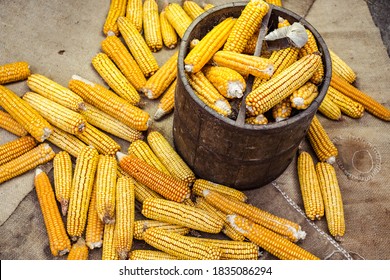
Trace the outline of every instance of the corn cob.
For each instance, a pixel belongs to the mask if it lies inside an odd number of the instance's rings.
[[[118,152],[117,155],[120,167],[126,172],[132,176],[135,180],[143,184],[163,196],[164,198],[179,202],[181,202],[186,198],[190,197],[190,189],[187,183],[166,174],[152,166],[134,156],[126,156],[122,153]]]
[[[161,251],[153,250],[143,250],[137,249],[139,250],[134,250],[130,252],[129,260],[177,260],[178,258],[167,253]]]
[[[118,179],[116,187],[116,218],[114,234],[114,245],[116,249],[118,257],[121,259],[127,259],[133,242],[134,228],[135,206],[135,196],[134,183],[132,178],[126,177],[122,177]]]
[[[211,260],[220,259],[221,254],[222,254],[219,248],[203,243],[198,240],[194,239],[175,233],[167,232],[162,229],[156,228],[151,228],[146,230],[144,234],[144,240],[150,245],[157,249],[172,255],[180,259],[194,260],[198,259],[205,260]]]
[[[8,63],[9,64],[0,65],[0,85],[4,84],[23,80],[27,79],[30,74],[29,64],[26,62],[22,61],[18,62]]]
[[[267,3],[262,0],[250,0],[246,5],[241,14],[238,18],[224,46],[223,51],[230,51],[240,53],[242,53],[245,48],[247,43],[251,37],[260,27],[263,17],[268,13],[269,7]]]
[[[203,3],[203,9],[206,11],[214,7],[214,5],[210,3]]]
[[[307,134],[310,143],[318,158],[322,162],[326,162],[331,164],[335,163],[336,158],[338,155],[338,150],[329,137],[321,123],[316,115],[315,115],[309,127]]]
[[[238,215],[229,215],[228,219],[232,226],[234,227],[249,239],[249,240],[278,258],[284,260],[319,260],[319,258],[287,239],[268,229],[245,218]]]
[[[259,34],[259,30],[257,30],[251,37],[247,42],[243,51],[242,52],[243,54],[254,55],[256,48]]]
[[[144,185],[143,184],[136,181],[134,182],[135,186],[135,199],[141,203],[143,203],[144,200],[150,197],[160,198],[164,198],[162,196],[155,191]],[[130,175],[126,173],[128,176]]]
[[[226,98],[220,94],[216,88],[212,84],[203,73],[202,71],[195,73],[190,73],[186,76],[189,83],[193,89],[196,95],[209,107],[218,113],[224,116],[229,116],[232,112],[231,106]]]
[[[386,121],[390,121],[390,110],[366,94],[344,80],[334,73],[332,75],[330,86],[334,88],[353,100],[363,105],[366,111],[367,111],[378,118]]]
[[[15,135],[20,137],[25,136],[28,134],[27,130],[14,119],[12,117],[9,113],[5,112],[0,110],[0,128],[2,128]]]
[[[168,49],[174,49],[177,45],[178,40],[177,39],[177,34],[175,30],[171,24],[168,20],[166,14],[165,9],[163,9],[160,13],[160,20],[161,32],[163,43]]]
[[[47,144],[41,144],[36,147],[16,158],[0,166],[0,184],[11,179],[20,175],[36,167],[49,161],[54,158],[55,154],[51,147]]]
[[[329,50],[332,66],[332,71],[339,76],[345,79],[347,82],[352,83],[356,80],[356,74],[350,66],[335,53],[330,49]]]
[[[327,94],[326,94],[323,100],[318,108],[318,111],[322,114],[329,119],[338,121],[341,120],[342,116],[342,114],[340,109],[330,98]]]
[[[12,91],[5,87],[0,85],[0,106],[6,110],[11,116],[14,119],[26,130],[39,142],[42,142],[48,138],[52,132],[52,127],[47,120],[46,120],[34,109],[24,100],[19,97]]]
[[[115,210],[116,200],[117,164],[115,157],[108,155],[99,155],[95,179],[96,181],[96,209],[98,213],[99,217],[105,224],[110,223],[110,224],[115,222]]]
[[[145,76],[148,77],[154,74],[159,68],[158,64],[156,60],[141,34],[137,31],[135,27],[128,18],[124,17],[119,17],[118,21],[118,25],[125,42],[134,58],[140,67]]]
[[[149,121],[149,114],[145,111],[132,105],[122,98],[121,98],[111,91],[100,85],[93,83],[78,76],[74,75],[69,83],[69,87],[87,102],[122,122],[132,128],[137,130],[144,131],[148,129]]]
[[[362,117],[364,113],[364,109],[363,105],[357,102],[356,102],[342,93],[331,86],[329,86],[328,90],[326,95],[339,107],[342,113],[352,118],[360,118]]]
[[[265,2],[268,2],[266,3],[271,4],[277,6],[282,6],[282,0],[265,0]]]
[[[89,205],[91,197],[94,181],[98,160],[98,151],[93,147],[87,146],[82,149],[77,159],[72,182],[72,189],[70,197],[67,219],[67,231],[72,240],[76,240],[83,235],[85,229]]]
[[[301,239],[305,239],[306,234],[299,225],[289,220],[274,215],[257,207],[237,200],[233,200],[215,191],[205,190],[203,192],[203,197],[212,205],[218,209],[229,215],[233,214],[237,214],[249,219],[287,238],[291,241],[295,242]]]
[[[55,102],[36,93],[32,92],[28,92],[24,94],[23,99],[44,118],[52,125],[58,127],[64,131],[74,135],[83,133],[85,131],[87,123],[82,115],[63,106]]]
[[[69,89],[42,75],[38,74],[33,74],[28,77],[27,82],[28,87],[34,92],[38,93],[44,97],[53,101],[71,110],[76,111],[81,111],[85,109],[85,105],[83,99]]]
[[[174,232],[183,235],[189,234],[190,228],[183,226],[155,220],[145,219],[146,220],[141,220],[135,221],[134,226],[134,238],[138,240],[143,240],[143,233],[148,229],[153,227],[157,227],[169,232]]]
[[[162,49],[163,43],[162,41],[161,26],[159,18],[158,4],[157,4],[156,0],[145,0],[143,4],[143,29],[145,41],[148,46],[152,52],[156,52]]]
[[[288,119],[291,115],[292,111],[292,107],[290,99],[290,97],[287,97],[279,103],[275,105],[272,109],[272,115],[276,122],[279,122]]]
[[[174,110],[174,99],[175,91],[177,83],[177,79],[175,79],[168,88],[162,96],[158,105],[158,107],[154,115],[154,120],[159,120],[163,117],[167,115]]]
[[[54,178],[54,186],[56,198],[59,203],[60,203],[62,215],[66,216],[68,208],[72,184],[73,170],[71,158],[69,153],[65,151],[59,151],[55,156],[53,160]]]
[[[64,130],[58,129],[60,128],[53,127],[53,131],[50,136],[47,140],[61,149],[67,152],[74,157],[77,158],[80,152],[86,145],[86,144],[81,141],[73,135],[63,131]]]
[[[262,114],[261,114],[254,117],[249,117],[245,119],[245,123],[255,125],[261,125],[268,124],[268,119]]]
[[[178,3],[169,3],[165,8],[166,16],[168,20],[177,33],[180,38],[182,38],[185,32],[189,26],[192,22],[192,20],[190,17]]]
[[[261,114],[267,111],[277,104],[282,100],[287,97],[307,82],[318,67],[321,60],[320,56],[317,54],[311,54],[300,59],[284,70],[278,75],[273,77],[253,91],[246,97],[246,107],[249,113],[256,115]]]
[[[316,85],[310,82],[307,82],[301,87],[292,93],[292,94],[290,98],[291,102],[291,106],[296,109],[301,110],[307,109],[309,106],[318,95],[318,89]]]
[[[75,243],[72,246],[67,258],[67,260],[88,260],[89,252],[88,248],[84,239],[83,238],[79,238],[79,240]]]
[[[106,36],[107,35],[109,31],[114,32],[117,37],[119,35],[119,31],[117,22],[118,18],[125,15],[126,13],[127,4],[127,0],[111,0],[109,9],[103,28],[103,32]]]
[[[146,79],[142,71],[126,47],[118,37],[117,37],[110,34],[101,42],[101,46],[104,53],[114,62],[121,72],[138,92],[146,83]]]
[[[306,32],[308,36],[308,40],[304,46],[299,50],[299,57],[301,58],[308,55],[315,53],[319,51],[318,46],[316,40],[314,36],[310,30],[306,29]],[[322,60],[320,60],[319,65],[316,71],[315,71],[310,79],[311,82],[318,85],[319,84],[323,81],[325,70],[324,71],[324,66]]]
[[[313,160],[310,154],[304,151],[301,151],[298,157],[297,164],[298,177],[300,186],[301,193],[304,205],[305,212],[307,217],[311,220],[320,219],[324,216],[324,205],[319,184],[318,179]]]
[[[143,7],[142,0],[128,0],[126,11],[126,15],[125,15],[134,25],[138,31],[139,32],[143,31],[142,30],[142,21]]]
[[[333,166],[327,163],[318,162],[316,166],[316,170],[318,175],[318,179],[324,203],[325,209],[325,215],[327,222],[328,228],[331,235],[335,237],[336,240],[338,240],[344,235],[345,231],[345,226],[344,211],[341,193],[336,174],[335,170]]]
[[[61,215],[57,207],[56,202],[55,196],[49,179],[46,173],[37,167],[34,179],[34,183],[37,195],[45,225],[48,236],[50,249],[53,256],[63,255],[69,252],[71,248],[71,243],[67,235],[64,224],[62,220]]]
[[[194,195],[201,196],[203,196],[203,191],[205,190],[216,191],[232,199],[235,199],[244,202],[247,200],[247,196],[242,192],[236,189],[223,185],[212,182],[207,180],[201,179],[197,179],[194,183],[192,187],[192,191]]]
[[[114,236],[115,230],[115,224],[105,224],[104,226],[103,237],[102,258],[102,260],[118,260],[119,258],[116,251],[115,244]]]
[[[236,21],[236,19],[229,17],[224,20],[212,28],[199,42],[193,49],[191,49],[184,59],[185,67],[184,65],[185,71],[195,73],[199,72],[203,67],[213,56],[225,43]]]
[[[193,172],[180,156],[174,149],[168,141],[159,131],[153,131],[148,134],[147,139],[150,147],[154,153],[162,163],[168,170],[171,175],[191,185],[196,180],[195,175]]]
[[[96,192],[97,188],[96,187],[96,180],[95,180],[92,191],[91,198],[88,210],[87,222],[85,234],[85,242],[89,249],[100,248],[103,244],[103,236],[104,224],[100,218],[97,211],[96,206],[96,199],[97,201]]]
[[[12,141],[10,141],[4,144],[0,145],[0,165],[2,165],[20,156],[34,148],[37,144],[36,140],[31,136],[27,135],[28,136],[23,136]]]
[[[189,1],[187,0],[183,2],[182,6],[184,10],[190,17],[193,20],[203,13],[204,11],[205,10],[201,8],[199,4],[194,1]]]
[[[112,60],[104,53],[97,53],[92,60],[92,64],[94,68],[113,91],[128,102],[133,105],[137,105],[140,101],[140,96],[138,92],[122,73],[116,66]]]
[[[176,202],[164,199],[152,198],[148,198],[143,202],[142,209],[142,214],[147,218],[165,222],[183,226],[200,231],[212,233],[219,233],[222,229],[224,221],[217,216],[202,209],[186,205]]]
[[[190,45],[189,46],[191,51],[200,41],[199,39],[195,38],[196,39],[192,39],[190,42]]]

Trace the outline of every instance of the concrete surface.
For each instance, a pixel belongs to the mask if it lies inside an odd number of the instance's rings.
[[[377,27],[379,28],[383,42],[387,49],[388,54],[390,57],[390,16],[389,18],[390,12],[390,1],[386,0],[366,0],[368,6],[374,22]]]

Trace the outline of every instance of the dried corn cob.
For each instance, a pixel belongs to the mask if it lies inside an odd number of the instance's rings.
[[[291,106],[296,109],[301,110],[307,109],[309,106],[318,95],[318,89],[316,85],[310,82],[307,82],[301,87],[295,91],[294,91],[290,97],[291,102]]]
[[[51,147],[47,144],[41,144],[36,147],[20,156],[0,166],[0,184],[11,179],[20,175],[36,167],[49,161],[54,158],[55,154]]]
[[[171,24],[168,20],[166,14],[165,9],[163,9],[160,13],[160,22],[162,39],[165,46],[169,49],[174,49],[177,45],[178,40],[177,39],[177,35],[175,30]]]
[[[90,249],[98,248],[102,247],[103,243],[103,236],[104,224],[100,218],[97,211],[96,206],[96,181],[94,183],[92,191],[91,198],[88,210],[87,223],[85,234],[85,238],[86,244]]]
[[[223,185],[212,182],[207,180],[201,179],[197,179],[194,183],[192,187],[192,193],[198,196],[203,196],[203,191],[206,190],[216,191],[224,195],[225,196],[244,202],[247,200],[247,196],[242,192],[236,189]]]
[[[100,85],[93,83],[78,76],[74,75],[69,83],[69,87],[87,102],[108,114],[134,129],[142,131],[147,130],[149,123],[149,114],[145,111],[132,105],[122,98],[121,98],[111,91]]]
[[[318,179],[313,160],[310,154],[304,151],[300,151],[297,162],[297,167],[299,183],[305,211],[307,217],[312,220],[320,220],[324,215],[324,205],[319,184]]]
[[[332,65],[332,71],[340,77],[344,78],[347,82],[352,83],[356,80],[356,74],[349,65],[330,49],[329,49]]]
[[[143,31],[142,30],[142,19],[143,7],[142,0],[128,0],[126,11],[126,16],[134,25],[138,31],[139,32]]]
[[[117,22],[118,18],[125,15],[126,13],[127,4],[127,0],[111,0],[109,9],[103,28],[103,32],[106,36],[109,31],[114,32],[117,37],[119,35],[119,31]]]
[[[67,253],[71,250],[71,243],[67,235],[64,224],[62,220],[61,215],[56,204],[55,196],[49,179],[46,173],[39,168],[37,168],[35,174],[34,183],[37,195],[45,225],[48,236],[50,249],[53,256],[63,255]]]
[[[18,62],[8,63],[9,64],[0,65],[0,85],[4,84],[23,80],[27,79],[30,74],[30,67],[28,63],[23,61]]]
[[[288,97],[284,99],[279,103],[277,104],[272,108],[272,115],[276,122],[279,122],[288,119],[291,115],[292,111],[292,107],[290,99],[290,97]]]
[[[200,6],[199,4],[194,1],[189,1],[187,0],[183,2],[182,6],[184,10],[190,17],[193,20],[203,13],[204,11]]]
[[[261,125],[268,124],[268,119],[262,114],[261,114],[254,117],[249,117],[245,119],[245,123],[255,125]]]
[[[329,86],[328,90],[326,95],[339,107],[342,113],[352,118],[361,118],[363,115],[365,110],[364,109],[363,105],[357,102],[356,102],[342,93],[331,86]]]
[[[143,203],[144,200],[150,197],[160,198],[164,198],[162,196],[153,190],[139,182],[136,181],[134,182],[135,186],[135,199],[141,203]],[[128,177],[130,175],[126,173]]]
[[[310,30],[306,29],[306,32],[308,36],[308,40],[304,46],[299,50],[299,57],[301,58],[308,55],[315,53],[319,51],[316,40],[314,36]],[[325,72],[324,67],[322,60],[320,60],[319,65],[317,69],[314,73],[310,79],[310,81],[317,85],[321,83],[323,80]]]
[[[114,242],[115,224],[105,224],[104,227],[103,239],[102,256],[102,260],[118,260],[119,258],[116,251]]]
[[[71,158],[69,153],[65,151],[59,151],[55,156],[53,160],[54,178],[54,186],[56,198],[59,203],[60,203],[62,215],[66,217],[70,196],[71,191],[73,174],[73,170]]]
[[[183,235],[189,234],[190,228],[183,226],[155,220],[145,219],[147,220],[141,220],[135,221],[134,226],[134,238],[138,240],[143,240],[143,233],[148,229],[153,227],[157,227],[169,232],[174,232]]]
[[[98,160],[98,151],[93,147],[87,146],[82,149],[77,159],[72,182],[72,189],[69,204],[67,219],[67,231],[73,241],[81,237],[85,229],[89,205],[91,197],[93,186]]]
[[[187,183],[166,174],[136,157],[132,156],[126,156],[122,153],[118,152],[117,155],[120,167],[126,172],[132,176],[135,180],[141,183],[160,194],[165,198],[168,199],[179,202],[181,202],[190,196],[190,190]]]
[[[0,145],[0,165],[2,165],[20,156],[34,148],[37,144],[36,140],[31,136],[27,135],[8,142],[4,144]]]
[[[330,234],[338,240],[344,235],[345,231],[345,225],[344,210],[342,198],[335,170],[333,166],[327,163],[319,162],[316,166],[317,173],[325,208],[325,215],[327,222],[328,227]]]
[[[0,110],[0,128],[2,128],[6,130],[11,133],[20,137],[25,136],[28,134],[27,130],[14,119],[12,117],[9,113],[5,112]]]
[[[266,3],[271,4],[277,6],[282,6],[282,0],[265,0],[265,2],[268,2]]]
[[[203,193],[203,197],[212,205],[218,209],[229,215],[233,214],[237,214],[249,219],[277,233],[286,237],[290,240],[294,242],[305,238],[306,234],[299,225],[289,220],[274,215],[257,207],[237,200],[233,200],[221,194],[216,191],[204,190]]]
[[[15,120],[26,130],[39,142],[42,142],[48,138],[52,132],[52,127],[47,120],[46,120],[34,109],[24,100],[18,96],[12,91],[5,87],[0,85],[0,106],[6,110],[11,116]]]
[[[177,257],[180,259],[197,260],[195,259],[211,260],[220,259],[221,254],[222,254],[219,248],[209,245],[207,245],[204,243],[176,233],[167,232],[162,229],[156,228],[151,228],[146,230],[144,234],[144,240],[150,245],[160,250]]]
[[[189,16],[180,5],[181,4],[175,3],[169,3],[165,8],[166,16],[168,20],[175,30],[180,38],[182,38],[185,32],[189,26],[192,22],[192,20]]]
[[[42,75],[38,74],[33,74],[28,77],[27,82],[28,87],[34,92],[38,93],[44,97],[49,99],[74,111],[81,111],[85,109],[85,105],[83,99],[69,89],[46,77]]]
[[[121,39],[111,34],[107,34],[109,35],[101,42],[101,46],[104,53],[114,62],[121,72],[138,92],[146,83],[146,79],[142,71],[126,47],[122,42]]]
[[[118,25],[125,42],[134,58],[140,67],[145,76],[148,77],[154,74],[159,68],[158,64],[156,60],[141,34],[137,30],[133,24],[128,18],[124,17],[119,17],[118,21]]]
[[[195,175],[193,172],[180,156],[174,149],[168,141],[159,131],[153,131],[148,134],[147,139],[150,147],[154,153],[162,163],[168,170],[171,175],[177,178],[186,182],[190,185],[196,180]]]
[[[83,238],[79,238],[79,240],[75,243],[72,246],[67,258],[67,260],[88,260],[89,252],[88,248],[84,239]]]
[[[152,52],[156,52],[162,49],[163,44],[162,40],[161,27],[159,17],[158,5],[156,0],[145,0],[143,4],[143,29],[145,41],[148,46]]]
[[[329,137],[321,123],[316,115],[313,118],[307,133],[307,136],[311,145],[317,156],[320,161],[325,162],[332,164],[335,163],[336,158],[338,155],[338,150]]]
[[[143,250],[137,249],[139,250],[134,250],[130,252],[129,260],[177,260],[178,258],[174,256],[164,252],[155,250]]]
[[[244,235],[251,241],[280,259],[285,260],[319,260],[319,258],[302,248],[294,243],[270,230],[245,218],[238,215],[229,215],[228,219],[232,226],[234,227]]]
[[[243,51],[241,52],[244,54],[254,55],[258,39],[259,34],[259,30],[257,30],[251,37],[247,42],[245,47]]]
[[[319,112],[329,119],[338,121],[341,120],[342,116],[341,110],[340,109],[330,98],[327,94],[326,94],[318,109]]]
[[[73,156],[73,157],[77,158],[80,152],[86,145],[86,144],[81,141],[73,135],[66,132],[58,128],[54,127],[53,126],[53,131],[50,136],[47,140],[61,149],[67,152]]]
[[[174,99],[175,91],[177,83],[177,79],[175,79],[168,88],[162,96],[158,105],[158,107],[156,111],[155,110],[154,120],[159,120],[163,117],[167,115],[174,110]]]
[[[202,68],[224,44],[226,41],[236,21],[236,19],[230,17],[225,19],[221,22],[212,28],[199,42],[193,49],[191,49],[184,59],[185,67],[184,65],[185,71],[195,73],[199,72]]]
[[[55,102],[36,93],[32,92],[28,92],[24,94],[23,99],[44,118],[51,124],[63,130],[64,131],[74,135],[83,133],[85,130],[87,125],[86,121],[82,115],[63,106]]]

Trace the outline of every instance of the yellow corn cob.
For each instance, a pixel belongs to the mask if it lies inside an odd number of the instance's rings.
[[[79,238],[79,240],[75,243],[72,246],[67,258],[67,260],[88,260],[89,252],[88,248],[84,239],[83,238]]]
[[[72,182],[72,188],[67,217],[67,231],[72,240],[76,240],[83,235],[85,229],[89,205],[91,197],[93,186],[98,160],[98,151],[93,147],[87,146],[82,149],[77,159]]]
[[[277,6],[282,6],[282,0],[265,0],[265,2],[268,2],[266,3],[271,4]]]
[[[118,257],[121,259],[128,259],[130,250],[132,246],[133,241],[134,229],[135,205],[135,188],[134,183],[132,178],[128,177],[120,177],[117,182],[116,189],[116,212],[114,236],[114,245],[116,249]]]
[[[320,54],[311,54],[300,59],[281,72],[281,73],[273,77],[253,91],[246,97],[246,107],[249,113],[256,115],[261,114],[267,111],[277,104],[282,100],[287,97],[307,82],[318,67],[321,60]]]
[[[192,20],[190,17],[178,3],[169,3],[165,8],[166,16],[168,20],[175,30],[180,38],[182,38],[185,32],[189,26],[192,22]]]
[[[49,178],[46,173],[39,168],[37,168],[35,174],[34,183],[37,195],[45,225],[48,236],[50,249],[53,256],[63,255],[69,252],[71,248],[71,243],[67,235],[64,224],[62,220],[61,215],[57,206],[55,196]]]
[[[20,156],[34,148],[37,144],[36,140],[31,136],[27,135],[8,142],[4,144],[0,145],[0,165],[2,165]]]
[[[229,215],[233,214],[237,214],[249,219],[256,223],[260,224],[265,227],[277,233],[286,237],[290,240],[294,242],[305,238],[306,234],[299,225],[291,221],[284,218],[279,217],[252,205],[236,200],[229,199],[229,198],[215,191],[205,190],[203,192],[203,197],[212,205],[218,209]]]
[[[102,256],[102,260],[117,260],[120,258],[119,257],[116,252],[114,241],[115,228],[115,224],[105,224],[104,227],[103,239]]]
[[[143,240],[143,233],[148,229],[153,227],[157,227],[169,232],[174,232],[183,235],[189,234],[190,228],[183,226],[155,220],[145,219],[146,220],[141,220],[135,221],[134,226],[134,238],[138,240]]]
[[[137,249],[139,250],[134,250],[130,252],[129,260],[177,260],[178,258],[167,253],[161,251],[153,250],[143,250]]]
[[[254,117],[249,117],[245,119],[245,123],[255,125],[261,125],[268,124],[268,119],[262,114],[261,114]]]
[[[117,162],[114,156],[106,155],[99,155],[95,179],[96,181],[96,209],[101,220],[106,224],[115,222],[116,189],[117,175]]]
[[[69,87],[87,102],[122,122],[132,128],[137,130],[144,131],[148,129],[149,121],[149,114],[145,111],[137,107],[132,105],[122,98],[121,98],[111,91],[100,85],[93,83],[78,76],[74,75],[69,83]]]
[[[340,239],[345,233],[345,225],[344,210],[341,192],[334,167],[327,163],[319,162],[316,166],[317,173],[325,208],[325,215],[327,222],[328,228],[331,235],[335,237],[336,240],[340,240]]]
[[[196,39],[192,39],[190,42],[190,47],[189,45],[191,51],[200,41],[201,40],[194,38]]]
[[[74,157],[77,158],[80,152],[80,151],[87,145],[81,141],[73,135],[63,131],[64,130],[58,129],[60,128],[53,127],[53,131],[49,138],[47,140],[61,149],[67,152]]]
[[[174,149],[168,141],[159,131],[153,131],[148,134],[147,139],[150,147],[154,153],[158,158],[162,164],[166,167],[171,175],[191,185],[196,180],[195,175],[193,172],[180,156]]]
[[[128,102],[133,105],[137,105],[140,101],[140,96],[136,89],[133,86],[116,66],[112,60],[104,53],[97,53],[92,60],[92,64],[94,68],[113,91]]]
[[[185,71],[195,73],[199,72],[203,67],[213,56],[225,43],[236,21],[236,19],[230,17],[225,19],[221,22],[212,28],[194,47],[187,55],[184,60],[185,66],[184,65]]]
[[[145,76],[148,77],[154,74],[159,68],[158,64],[156,60],[141,34],[137,30],[133,24],[128,18],[124,17],[119,17],[118,21],[118,25],[125,42],[134,58],[140,67]]]
[[[32,92],[28,92],[24,94],[23,99],[34,109],[52,125],[58,127],[64,131],[74,135],[83,133],[85,131],[87,123],[82,115],[63,106],[55,102],[36,93]]]
[[[272,109],[272,115],[276,122],[279,122],[285,120],[289,118],[292,112],[292,107],[290,99],[290,97],[287,97],[279,103],[275,105]]]
[[[142,19],[143,7],[142,0],[128,0],[126,11],[126,16],[135,26],[139,33],[140,32],[142,31]]]
[[[241,52],[244,54],[254,55],[257,44],[259,34],[259,30],[257,30],[249,39],[246,44],[244,50]]]
[[[13,82],[24,80],[31,74],[30,71],[29,67],[30,67],[28,63],[23,61],[18,62],[8,63],[9,64],[0,65],[0,85]]]
[[[195,73],[190,73],[186,76],[189,83],[193,89],[195,93],[205,104],[218,113],[224,116],[228,116],[232,113],[232,109],[227,99],[218,92],[218,91],[202,72],[202,71]]]
[[[348,116],[352,118],[360,118],[362,117],[364,113],[364,109],[363,105],[357,102],[356,102],[342,93],[331,86],[329,86],[328,90],[326,95],[340,108],[341,112]]]
[[[199,259],[202,260],[211,260],[220,259],[222,253],[220,249],[216,247],[209,245],[199,241],[199,240],[190,238],[176,233],[167,232],[162,229],[156,228],[151,228],[146,230],[144,234],[144,240],[150,245],[157,249],[172,255],[180,259],[195,260]]]
[[[6,110],[11,116],[15,120],[26,130],[39,142],[42,142],[49,137],[52,132],[52,127],[47,120],[46,120],[34,109],[24,100],[22,99],[12,91],[5,87],[0,85],[0,106]]]
[[[126,172],[132,176],[135,180],[143,184],[163,196],[164,198],[179,202],[181,202],[185,199],[190,197],[190,189],[187,183],[166,174],[152,166],[134,156],[127,156],[122,153],[118,152],[117,155],[120,167]]]
[[[168,88],[162,96],[159,102],[157,110],[155,112],[154,116],[154,120],[159,120],[163,117],[169,114],[169,113],[173,111],[174,107],[174,99],[175,91],[177,83],[177,79],[175,79]]]
[[[163,43],[162,41],[161,26],[159,18],[158,4],[157,4],[156,0],[145,0],[143,4],[143,29],[145,41],[148,46],[152,52],[156,52],[162,49]]]
[[[315,152],[318,158],[321,162],[326,162],[331,164],[335,163],[336,158],[338,155],[338,150],[329,137],[321,123],[315,114],[311,123],[307,133],[307,136],[313,149]]]
[[[249,239],[249,240],[278,258],[284,260],[319,260],[319,258],[287,239],[268,229],[245,218],[238,215],[229,215],[228,219],[232,226],[234,227]]]
[[[117,23],[118,18],[125,15],[126,13],[127,4],[127,0],[111,0],[110,5],[103,28],[103,32],[106,36],[109,31],[114,32],[117,37],[119,35],[119,31]]]
[[[153,190],[138,182],[136,181],[134,182],[135,186],[135,199],[141,203],[143,203],[144,200],[150,197],[160,198],[164,198],[162,196]],[[126,173],[128,177],[130,175]]]
[[[169,86],[173,82],[177,76],[177,67],[178,51],[176,51],[164,64],[153,76],[149,78],[145,85],[140,89],[145,95],[148,99],[155,99],[159,97]]]
[[[332,72],[345,79],[347,82],[352,83],[356,80],[356,74],[350,66],[335,53],[330,49],[329,49],[332,65]]]
[[[312,220],[320,220],[324,215],[324,205],[319,184],[318,179],[313,160],[310,154],[304,151],[300,151],[297,161],[297,167],[299,183],[305,211],[307,217]]]
[[[214,214],[208,212],[199,208],[186,205],[177,202],[164,199],[152,198],[148,198],[143,202],[142,209],[142,214],[147,218],[165,222],[183,226],[200,231],[212,233],[219,233],[222,229],[224,221]]]
[[[47,144],[41,144],[36,147],[16,158],[0,166],[0,184],[11,179],[20,175],[36,167],[49,161],[54,158],[55,154],[51,147]]]
[[[73,170],[71,158],[69,153],[65,151],[61,151],[56,154],[53,160],[54,178],[54,184],[56,199],[60,203],[62,215],[66,216],[68,208],[72,184]]]
[[[138,92],[141,88],[141,87],[145,85],[146,79],[142,71],[126,47],[122,42],[121,39],[110,34],[101,42],[101,46],[104,53],[114,62],[121,72]]]
[[[39,94],[48,99],[49,99],[74,111],[81,111],[85,109],[85,105],[83,99],[69,89],[42,75],[38,74],[33,74],[28,77],[27,82],[28,87],[34,92]]]
[[[330,98],[327,94],[326,94],[318,109],[319,112],[323,115],[329,119],[338,121],[341,120],[342,116],[341,110],[340,109]]]
[[[91,198],[88,210],[87,222],[85,234],[85,241],[87,246],[91,249],[98,248],[102,247],[103,241],[103,236],[104,224],[100,218],[97,211],[96,206],[96,199],[97,201],[96,194],[96,180],[95,180],[92,191]]]
[[[20,124],[14,119],[12,117],[10,114],[1,110],[0,111],[0,128],[2,128],[15,135],[20,137],[25,136],[28,134],[27,130]]]
[[[223,51],[230,51],[240,53],[242,53],[245,48],[247,43],[251,37],[260,27],[263,17],[268,13],[269,7],[267,3],[262,0],[250,0],[246,5],[241,14],[238,18],[224,46]]]
[[[182,6],[184,10],[190,17],[193,20],[203,13],[204,11],[205,10],[201,8],[199,4],[194,1],[189,1],[187,0],[183,2]]]
[[[214,5],[210,3],[203,3],[203,9],[206,11],[214,7]]]
[[[309,106],[318,95],[318,89],[316,85],[310,82],[307,82],[301,87],[295,91],[293,93],[290,97],[291,102],[291,106],[296,109],[301,110],[307,109]]]
[[[319,51],[318,48],[316,40],[314,36],[310,30],[306,29],[306,32],[308,36],[308,40],[306,44],[299,50],[299,57],[303,57],[307,55],[315,53]],[[324,67],[322,60],[320,60],[319,66],[310,79],[310,81],[317,85],[321,83],[323,80],[325,72]]]
[[[247,196],[242,192],[236,189],[223,185],[212,182],[207,180],[201,179],[197,179],[194,183],[192,187],[192,193],[195,195],[199,196],[203,196],[203,191],[206,190],[216,191],[224,195],[225,196],[244,202],[247,200]]]
[[[168,49],[174,49],[177,45],[178,40],[177,38],[177,34],[175,30],[171,24],[168,20],[166,14],[165,9],[163,9],[160,13],[160,20],[161,32],[163,43]]]

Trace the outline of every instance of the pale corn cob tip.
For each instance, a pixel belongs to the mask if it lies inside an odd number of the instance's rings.
[[[121,152],[117,152],[116,155],[118,161],[121,161],[126,155],[126,154]]]
[[[295,106],[297,107],[305,105],[304,104],[304,99],[301,97],[295,97],[291,100],[294,105]]]
[[[166,111],[161,108],[158,108],[155,113],[154,118],[154,120],[158,120],[162,118],[166,113]]]
[[[230,214],[232,215],[228,215],[227,214],[226,219],[231,226],[236,230],[242,234],[244,234],[248,232],[239,227],[235,224],[235,219],[237,215],[235,214]]]
[[[77,80],[85,83],[86,84],[91,85],[89,86],[93,86],[96,85],[92,82],[86,79],[81,77],[81,76],[74,74],[76,75],[72,75],[72,79],[75,80]]]
[[[112,36],[116,36],[114,32],[112,31],[108,31],[107,33],[107,37]]]
[[[37,176],[44,171],[39,167],[37,167],[35,171],[35,176]]]
[[[333,165],[336,161],[336,157],[334,156],[330,156],[327,160],[326,158],[326,162]]]

